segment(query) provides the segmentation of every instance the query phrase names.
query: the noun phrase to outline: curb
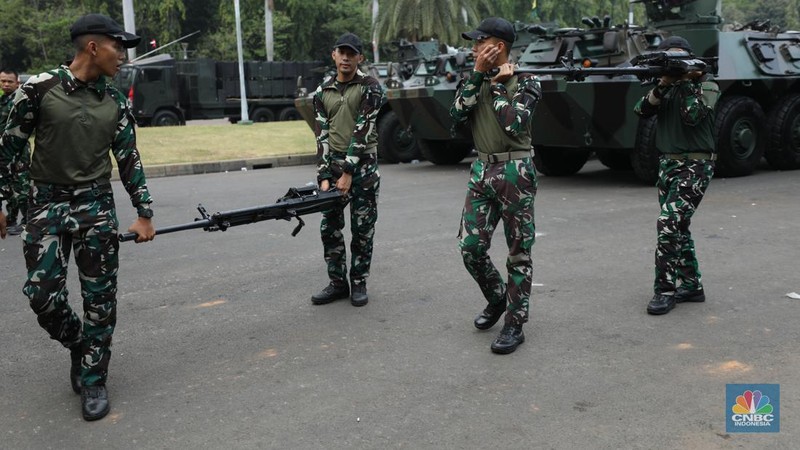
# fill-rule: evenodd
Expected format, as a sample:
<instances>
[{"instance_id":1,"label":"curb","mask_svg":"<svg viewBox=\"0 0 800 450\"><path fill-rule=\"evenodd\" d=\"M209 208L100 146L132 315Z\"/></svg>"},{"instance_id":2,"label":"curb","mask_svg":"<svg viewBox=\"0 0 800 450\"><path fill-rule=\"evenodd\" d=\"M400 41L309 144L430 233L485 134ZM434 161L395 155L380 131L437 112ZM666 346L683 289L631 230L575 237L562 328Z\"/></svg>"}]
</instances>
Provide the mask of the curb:
<instances>
[{"instance_id":1,"label":"curb","mask_svg":"<svg viewBox=\"0 0 800 450\"><path fill-rule=\"evenodd\" d=\"M316 164L317 156L313 155L290 155L260 158L203 162L144 166L145 178L154 178L212 173L249 170ZM111 180L119 180L119 172L115 169L112 173Z\"/></svg>"}]
</instances>

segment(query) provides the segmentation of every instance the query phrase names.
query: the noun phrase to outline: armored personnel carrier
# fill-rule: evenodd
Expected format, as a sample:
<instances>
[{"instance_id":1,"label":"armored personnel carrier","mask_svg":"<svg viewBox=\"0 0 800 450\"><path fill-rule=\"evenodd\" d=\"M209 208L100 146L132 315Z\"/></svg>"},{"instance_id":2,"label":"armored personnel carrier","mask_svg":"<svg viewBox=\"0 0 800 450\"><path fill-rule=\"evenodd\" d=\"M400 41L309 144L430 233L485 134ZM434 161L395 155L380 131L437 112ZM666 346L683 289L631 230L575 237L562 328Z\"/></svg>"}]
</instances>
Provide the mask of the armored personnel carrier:
<instances>
[{"instance_id":1,"label":"armored personnel carrier","mask_svg":"<svg viewBox=\"0 0 800 450\"><path fill-rule=\"evenodd\" d=\"M608 20L587 29L550 29L531 43L519 57L520 67L552 67L571 50L574 60L586 59L595 60L597 66L621 66L634 57L654 50L665 37L675 34L689 39L698 57L718 58L718 81L722 94L716 108L715 131L719 156L718 173L723 176L740 176L752 173L764 155L773 167L786 170L800 168L800 34L775 32L764 27L723 31L720 0L635 0L647 9L648 27L612 26ZM536 153L537 170L549 175L570 175L580 170L593 150L608 167L621 169L632 167L638 177L649 183L656 179L658 153L654 147L655 129L653 119L641 120L633 112L634 103L650 88L634 77L588 76L585 81L570 81L555 76L542 78L543 96L532 121L532 138ZM451 159L437 159L446 163L455 160L451 147L469 145L469 136L450 137L451 122L447 113L454 96L454 84L445 86L432 81L422 87L389 90L389 104L403 122L409 125L417 138L436 153L453 155Z\"/></svg>"}]
</instances>

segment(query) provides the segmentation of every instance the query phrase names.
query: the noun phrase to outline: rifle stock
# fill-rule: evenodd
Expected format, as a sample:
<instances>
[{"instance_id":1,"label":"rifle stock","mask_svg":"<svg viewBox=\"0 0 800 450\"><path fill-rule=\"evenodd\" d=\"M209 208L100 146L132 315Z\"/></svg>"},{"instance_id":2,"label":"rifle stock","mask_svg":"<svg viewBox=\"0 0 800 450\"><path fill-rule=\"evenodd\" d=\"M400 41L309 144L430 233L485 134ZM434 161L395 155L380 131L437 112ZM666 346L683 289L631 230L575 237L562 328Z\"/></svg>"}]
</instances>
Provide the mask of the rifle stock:
<instances>
[{"instance_id":1,"label":"rifle stock","mask_svg":"<svg viewBox=\"0 0 800 450\"><path fill-rule=\"evenodd\" d=\"M300 216L322 211L336 207L343 207L349 202L349 197L334 189L326 191L320 191L317 185L294 188L290 188L286 195L280 198L273 204L220 212L209 214L201 203L197 208L201 217L190 223L169 226L156 229L156 236L193 229L201 228L205 231L225 231L231 227L269 220L290 220L295 217L299 222L292 232L292 236L296 236L305 224ZM137 237L137 233L124 233L118 235L119 241L124 242L133 240Z\"/></svg>"}]
</instances>

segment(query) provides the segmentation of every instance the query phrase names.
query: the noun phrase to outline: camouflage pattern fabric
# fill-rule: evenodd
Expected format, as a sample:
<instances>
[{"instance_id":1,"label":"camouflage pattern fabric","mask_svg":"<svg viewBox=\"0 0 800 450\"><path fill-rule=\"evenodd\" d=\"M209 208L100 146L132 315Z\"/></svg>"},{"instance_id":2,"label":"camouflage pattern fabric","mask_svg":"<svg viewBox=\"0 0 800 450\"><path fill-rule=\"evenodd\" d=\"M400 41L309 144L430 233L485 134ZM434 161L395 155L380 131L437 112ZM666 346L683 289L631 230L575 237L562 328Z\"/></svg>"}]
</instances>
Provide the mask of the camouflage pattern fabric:
<instances>
[{"instance_id":1,"label":"camouflage pattern fabric","mask_svg":"<svg viewBox=\"0 0 800 450\"><path fill-rule=\"evenodd\" d=\"M19 223L25 224L28 205L30 186L29 168L30 164L30 145L28 144L23 152L17 159L13 165L12 170L12 181L11 188L13 193L11 198L8 200L7 211L7 219L9 223L16 222L18 214L20 217Z\"/></svg>"},{"instance_id":2,"label":"camouflage pattern fabric","mask_svg":"<svg viewBox=\"0 0 800 450\"><path fill-rule=\"evenodd\" d=\"M118 106L118 116L110 119L116 121L116 130L113 136L110 150L117 162L120 178L131 199L132 205L137 208L139 204L152 202L138 150L136 146L135 123L127 98L102 76L91 86L84 86L78 82L67 66L60 66L58 69L43 73L31 78L17 90L14 99L14 105L4 132L0 141L0 198L11 198L11 165L24 152L25 146L36 129L40 103L45 92L41 92L44 84L53 90L57 84L68 93L80 89L90 89L96 92L98 96L108 95ZM110 177L110 163L109 172L104 178ZM36 151L32 159L36 159Z\"/></svg>"},{"instance_id":3,"label":"camouflage pattern fabric","mask_svg":"<svg viewBox=\"0 0 800 450\"><path fill-rule=\"evenodd\" d=\"M515 136L529 132L529 121L540 98L542 93L540 81L535 76L528 74L518 75L516 89L511 97L504 84L491 85L490 89L492 101L492 106L496 113L498 122L505 133L511 136ZM490 79L487 75L481 72L473 71L470 77L462 80L457 90L455 98L450 110L450 115L454 122L450 135L455 135L457 128L468 121L472 112L478 105L481 88L484 82L489 83Z\"/></svg>"},{"instance_id":4,"label":"camouflage pattern fabric","mask_svg":"<svg viewBox=\"0 0 800 450\"><path fill-rule=\"evenodd\" d=\"M36 179L33 166L30 171L33 182L28 203L28 222L22 234L23 250L29 275L22 292L27 296L40 324L52 338L68 348L80 344L82 351L82 382L84 386L105 384L111 354L110 349L116 318L116 302L118 259L118 225L112 191L107 179L110 174L110 163L108 173L90 183L72 183L68 186L50 184ZM96 129L111 129L111 136L99 136L111 142L108 151L97 157L80 153L82 148L65 149L84 157L75 163L81 173L88 173L110 154L116 159L120 177L134 207L152 202L136 143L135 123L126 98L102 76L93 84L87 85L78 82L67 66L32 77L16 93L8 122L0 140L0 199L11 198L11 181L14 165L24 153L29 139L40 126L39 116L54 112L42 109L42 100L53 88L73 93L81 89L88 89L100 99L108 98L117 105L117 115L98 118L112 123L95 123ZM71 250L75 250L75 261L78 268L84 307L83 322L69 306L66 284L67 267ZM39 151L42 165L48 168L59 162L42 156Z\"/></svg>"},{"instance_id":5,"label":"camouflage pattern fabric","mask_svg":"<svg viewBox=\"0 0 800 450\"><path fill-rule=\"evenodd\" d=\"M698 266L694 245L689 228L691 220L706 191L714 172L714 162L706 160L676 160L661 157L657 187L661 211L657 223L658 240L655 255L655 275L654 290L656 294L673 292L679 284L690 291L702 288L701 275Z\"/></svg>"},{"instance_id":6,"label":"camouflage pattern fabric","mask_svg":"<svg viewBox=\"0 0 800 450\"><path fill-rule=\"evenodd\" d=\"M335 152L342 152L347 154L343 160L337 160L340 165L349 164L351 168L358 163L360 157L369 150L370 143L374 148L377 134L376 120L385 96L381 86L377 80L358 71L355 77L348 83L340 84L336 81L336 77L332 77L319 85L313 96L313 103L315 115L315 133L319 160L317 168L318 174L318 180L332 179L331 164L332 160L330 155ZM326 106L325 95L345 89L352 84L358 85L359 99L357 111L343 111L336 114L344 114L352 113L355 117L354 128L350 130L339 130L351 135L347 148L331 148L331 113ZM347 102L343 96L339 100Z\"/></svg>"},{"instance_id":7,"label":"camouflage pattern fabric","mask_svg":"<svg viewBox=\"0 0 800 450\"><path fill-rule=\"evenodd\" d=\"M472 163L459 234L459 247L467 270L478 284L486 300L492 305L507 304L506 323L519 325L527 322L529 314L529 301L532 279L532 265L531 250L535 240L534 201L537 188L537 179L531 157L492 164L477 159ZM509 279L505 283L488 253L494 231L501 218L509 251L506 263Z\"/></svg>"},{"instance_id":8,"label":"camouflage pattern fabric","mask_svg":"<svg viewBox=\"0 0 800 450\"><path fill-rule=\"evenodd\" d=\"M351 253L350 279L353 284L364 284L369 274L372 257L375 226L378 216L377 206L380 184L380 176L375 155L365 155L360 159L353 176L350 194L350 226L352 238L350 247ZM345 242L342 231L345 224L345 210L336 208L323 213L320 229L329 278L334 283L347 284L347 260ZM346 155L339 153L331 153L332 161L341 161Z\"/></svg>"},{"instance_id":9,"label":"camouflage pattern fabric","mask_svg":"<svg viewBox=\"0 0 800 450\"><path fill-rule=\"evenodd\" d=\"M117 239L118 225L111 185L78 188L60 188L50 185L33 185L27 226L22 234L28 277L22 292L30 299L30 306L36 314L39 324L49 333L50 337L68 348L78 345L82 346L82 382L84 386L105 385L111 353L110 349L116 318L116 298L119 243ZM66 281L69 256L73 248L79 273L84 314L82 321L69 305Z\"/></svg>"}]
</instances>

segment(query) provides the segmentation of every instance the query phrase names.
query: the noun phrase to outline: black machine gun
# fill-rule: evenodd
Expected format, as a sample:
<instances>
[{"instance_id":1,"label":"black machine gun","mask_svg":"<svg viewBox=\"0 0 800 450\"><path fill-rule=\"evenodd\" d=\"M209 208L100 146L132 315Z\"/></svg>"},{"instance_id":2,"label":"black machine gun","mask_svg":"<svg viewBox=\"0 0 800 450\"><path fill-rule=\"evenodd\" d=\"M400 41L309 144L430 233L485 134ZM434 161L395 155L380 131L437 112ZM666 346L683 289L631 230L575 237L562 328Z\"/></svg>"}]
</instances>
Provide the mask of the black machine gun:
<instances>
[{"instance_id":1,"label":"black machine gun","mask_svg":"<svg viewBox=\"0 0 800 450\"><path fill-rule=\"evenodd\" d=\"M699 58L686 51L660 51L639 55L630 60L630 66L604 67L593 67L594 62L589 59L584 59L580 65L576 65L571 51L561 58L562 67L544 68L516 68L513 73L518 74L551 75L562 76L568 81L584 81L587 76L598 75L604 75L610 77L626 75L634 75L645 84L655 82L659 78L666 75L678 78L690 72L717 73L716 58Z\"/></svg>"},{"instance_id":2,"label":"black machine gun","mask_svg":"<svg viewBox=\"0 0 800 450\"><path fill-rule=\"evenodd\" d=\"M300 216L323 211L333 208L343 208L349 202L349 197L334 189L322 192L315 184L298 188L290 188L286 195L280 198L273 204L220 212L209 214L201 203L197 208L201 216L190 223L165 227L156 230L156 236L185 230L201 228L205 231L224 231L231 227L249 224L266 220L289 220L296 218L299 222L292 232L292 236L296 236L305 224ZM125 233L118 236L121 242L135 240L137 233Z\"/></svg>"}]
</instances>

